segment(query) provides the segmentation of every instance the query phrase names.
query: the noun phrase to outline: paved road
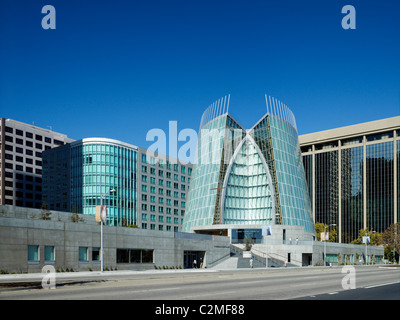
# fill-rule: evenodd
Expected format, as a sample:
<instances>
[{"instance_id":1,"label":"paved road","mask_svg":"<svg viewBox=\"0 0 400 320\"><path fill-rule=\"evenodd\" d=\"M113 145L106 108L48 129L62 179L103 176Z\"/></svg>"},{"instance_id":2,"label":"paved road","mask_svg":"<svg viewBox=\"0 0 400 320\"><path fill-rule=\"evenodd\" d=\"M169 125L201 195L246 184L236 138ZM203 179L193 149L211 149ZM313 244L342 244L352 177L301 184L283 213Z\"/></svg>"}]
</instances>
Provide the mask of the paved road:
<instances>
[{"instance_id":1,"label":"paved road","mask_svg":"<svg viewBox=\"0 0 400 320\"><path fill-rule=\"evenodd\" d=\"M69 275L56 275L56 290L41 288L39 275L29 277L29 275L18 279L5 278L0 276L0 300L19 300L24 299L57 300L80 299L89 300L93 299L112 300L246 300L256 300L317 299L400 299L400 268L393 268L365 267L354 267L356 290L343 290L343 279L351 273L342 273L342 268L337 267L331 268L262 269L228 270L223 271L205 270L166 272L119 272L99 274L76 273ZM32 286L23 288L11 287L5 284L17 281L36 283L36 288Z\"/></svg>"}]
</instances>

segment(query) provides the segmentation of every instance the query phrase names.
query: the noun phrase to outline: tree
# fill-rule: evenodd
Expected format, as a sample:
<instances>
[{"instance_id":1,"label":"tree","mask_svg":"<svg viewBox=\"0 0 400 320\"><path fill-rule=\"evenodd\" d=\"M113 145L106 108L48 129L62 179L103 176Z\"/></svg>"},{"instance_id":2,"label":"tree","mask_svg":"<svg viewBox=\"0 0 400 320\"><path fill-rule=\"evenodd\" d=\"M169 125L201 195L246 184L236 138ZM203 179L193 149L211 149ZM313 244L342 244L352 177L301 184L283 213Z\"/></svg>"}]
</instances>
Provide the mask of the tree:
<instances>
[{"instance_id":1,"label":"tree","mask_svg":"<svg viewBox=\"0 0 400 320\"><path fill-rule=\"evenodd\" d=\"M368 229L363 229L359 230L359 234L358 238L352 241L351 244L363 244L363 237L365 236L369 236L370 238L370 240L369 245L378 246L383 244L382 239L382 233L375 232L367 228Z\"/></svg>"},{"instance_id":2,"label":"tree","mask_svg":"<svg viewBox=\"0 0 400 320\"><path fill-rule=\"evenodd\" d=\"M43 202L41 206L41 219L44 220L51 220L50 215L51 217L52 212L48 210L48 206L47 202Z\"/></svg>"},{"instance_id":3,"label":"tree","mask_svg":"<svg viewBox=\"0 0 400 320\"><path fill-rule=\"evenodd\" d=\"M330 226L329 228L327 224L317 222L316 224L315 222L315 229L318 242L319 241L321 241L321 233L324 232L325 232L325 228L326 226L326 231L329 232L329 238L328 242L337 242L337 230L336 226Z\"/></svg>"},{"instance_id":4,"label":"tree","mask_svg":"<svg viewBox=\"0 0 400 320\"><path fill-rule=\"evenodd\" d=\"M400 253L400 222L393 224L390 227L384 231L382 238L382 241L385 246L385 249L392 251L393 249L398 256Z\"/></svg>"},{"instance_id":5,"label":"tree","mask_svg":"<svg viewBox=\"0 0 400 320\"><path fill-rule=\"evenodd\" d=\"M244 239L245 249L245 251L250 251L252 247L253 243L254 245L254 240L248 236Z\"/></svg>"}]
</instances>

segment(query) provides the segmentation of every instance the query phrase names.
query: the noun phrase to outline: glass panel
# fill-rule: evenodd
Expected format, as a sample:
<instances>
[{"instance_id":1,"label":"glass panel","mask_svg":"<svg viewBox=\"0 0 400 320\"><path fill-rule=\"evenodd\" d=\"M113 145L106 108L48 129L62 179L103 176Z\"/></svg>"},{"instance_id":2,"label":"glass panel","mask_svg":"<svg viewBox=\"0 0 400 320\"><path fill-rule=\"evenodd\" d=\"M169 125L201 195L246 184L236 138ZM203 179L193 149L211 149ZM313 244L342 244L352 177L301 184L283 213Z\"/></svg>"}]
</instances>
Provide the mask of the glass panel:
<instances>
[{"instance_id":1,"label":"glass panel","mask_svg":"<svg viewBox=\"0 0 400 320\"><path fill-rule=\"evenodd\" d=\"M142 250L142 263L153 263L153 250Z\"/></svg>"},{"instance_id":2,"label":"glass panel","mask_svg":"<svg viewBox=\"0 0 400 320\"><path fill-rule=\"evenodd\" d=\"M28 245L28 261L39 261L39 247L35 245Z\"/></svg>"},{"instance_id":3,"label":"glass panel","mask_svg":"<svg viewBox=\"0 0 400 320\"><path fill-rule=\"evenodd\" d=\"M79 261L88 261L87 249L89 248L85 247L79 247Z\"/></svg>"},{"instance_id":4,"label":"glass panel","mask_svg":"<svg viewBox=\"0 0 400 320\"><path fill-rule=\"evenodd\" d=\"M367 215L367 228L377 232L384 232L387 228L389 226L394 223L394 217L393 213L394 207L394 178L393 142L388 142L379 144L369 145L366 148L366 163Z\"/></svg>"},{"instance_id":5,"label":"glass panel","mask_svg":"<svg viewBox=\"0 0 400 320\"><path fill-rule=\"evenodd\" d=\"M129 249L117 249L117 263L129 263Z\"/></svg>"},{"instance_id":6,"label":"glass panel","mask_svg":"<svg viewBox=\"0 0 400 320\"><path fill-rule=\"evenodd\" d=\"M141 250L132 250L134 249L130 250L130 263L141 263Z\"/></svg>"},{"instance_id":7,"label":"glass panel","mask_svg":"<svg viewBox=\"0 0 400 320\"><path fill-rule=\"evenodd\" d=\"M100 261L100 248L92 248L92 261Z\"/></svg>"},{"instance_id":8,"label":"glass panel","mask_svg":"<svg viewBox=\"0 0 400 320\"><path fill-rule=\"evenodd\" d=\"M45 261L53 261L55 260L54 253L54 246L45 246L45 252L44 250L45 258L44 256Z\"/></svg>"},{"instance_id":9,"label":"glass panel","mask_svg":"<svg viewBox=\"0 0 400 320\"><path fill-rule=\"evenodd\" d=\"M363 188L363 147L358 147L354 148L341 150L341 195L342 217L342 242L349 243L358 238L359 230L363 228L364 193Z\"/></svg>"}]
</instances>

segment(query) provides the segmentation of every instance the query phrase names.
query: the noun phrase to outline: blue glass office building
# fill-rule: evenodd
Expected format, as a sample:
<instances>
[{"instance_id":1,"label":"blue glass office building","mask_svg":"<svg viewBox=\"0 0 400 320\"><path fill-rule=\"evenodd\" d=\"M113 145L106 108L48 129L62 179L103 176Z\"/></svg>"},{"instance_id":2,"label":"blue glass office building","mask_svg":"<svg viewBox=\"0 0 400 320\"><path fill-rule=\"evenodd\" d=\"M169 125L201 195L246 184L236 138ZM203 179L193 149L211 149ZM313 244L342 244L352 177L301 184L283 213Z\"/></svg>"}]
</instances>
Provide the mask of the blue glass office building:
<instances>
[{"instance_id":1,"label":"blue glass office building","mask_svg":"<svg viewBox=\"0 0 400 320\"><path fill-rule=\"evenodd\" d=\"M80 212L84 214L93 214L95 206L100 204L100 202L107 206L107 214L108 224L115 225L123 225L136 224L136 214L135 210L137 197L135 176L137 167L137 148L128 144L109 139L89 138L71 144L71 203L72 211ZM110 192L110 190L115 190L115 192Z\"/></svg>"},{"instance_id":2,"label":"blue glass office building","mask_svg":"<svg viewBox=\"0 0 400 320\"><path fill-rule=\"evenodd\" d=\"M304 231L314 233L314 227L307 184L301 156L295 119L290 109L279 101L266 95L267 113L249 130L244 129L228 112L230 96L227 96L217 101L206 109L202 117L199 131L197 151L190 188L187 207L182 229L188 232L197 226L226 225L255 225L276 224L304 226Z\"/></svg>"},{"instance_id":3,"label":"blue glass office building","mask_svg":"<svg viewBox=\"0 0 400 320\"><path fill-rule=\"evenodd\" d=\"M135 225L142 229L177 232L181 229L182 221L185 214L186 201L192 170L192 165L167 156L155 154L149 150L116 140L104 138L86 138L63 146L45 151L43 155L43 170L44 200L48 205L49 209L94 215L96 206L102 204L107 205L107 224L117 226L130 226Z\"/></svg>"}]
</instances>

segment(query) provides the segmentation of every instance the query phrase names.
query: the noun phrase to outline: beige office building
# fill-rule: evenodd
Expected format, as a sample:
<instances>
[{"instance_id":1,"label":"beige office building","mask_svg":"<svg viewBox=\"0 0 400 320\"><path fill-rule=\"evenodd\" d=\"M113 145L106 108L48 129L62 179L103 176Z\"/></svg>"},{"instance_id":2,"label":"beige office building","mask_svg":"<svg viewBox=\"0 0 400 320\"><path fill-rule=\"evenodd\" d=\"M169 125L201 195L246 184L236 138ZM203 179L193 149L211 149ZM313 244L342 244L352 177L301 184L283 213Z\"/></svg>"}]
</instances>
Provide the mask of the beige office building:
<instances>
[{"instance_id":1,"label":"beige office building","mask_svg":"<svg viewBox=\"0 0 400 320\"><path fill-rule=\"evenodd\" d=\"M42 151L50 149L74 141L63 134L35 126L10 119L0 118L0 204L10 205L33 208L40 208L42 204Z\"/></svg>"}]
</instances>

